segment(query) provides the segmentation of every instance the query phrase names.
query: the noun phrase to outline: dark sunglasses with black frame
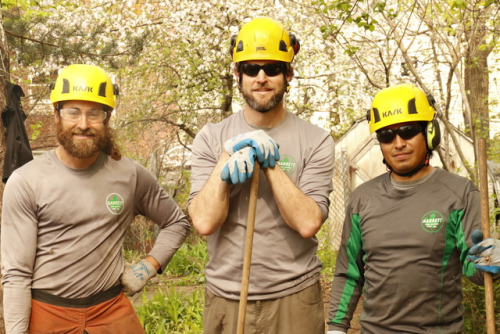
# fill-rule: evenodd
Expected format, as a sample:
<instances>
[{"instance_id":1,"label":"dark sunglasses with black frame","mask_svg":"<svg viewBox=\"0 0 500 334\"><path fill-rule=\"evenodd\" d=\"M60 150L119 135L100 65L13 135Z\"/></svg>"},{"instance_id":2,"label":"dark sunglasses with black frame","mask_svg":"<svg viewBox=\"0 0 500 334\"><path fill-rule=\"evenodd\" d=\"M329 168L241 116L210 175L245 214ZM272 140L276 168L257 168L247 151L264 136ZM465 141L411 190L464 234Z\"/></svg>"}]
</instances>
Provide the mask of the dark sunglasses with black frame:
<instances>
[{"instance_id":1,"label":"dark sunglasses with black frame","mask_svg":"<svg viewBox=\"0 0 500 334\"><path fill-rule=\"evenodd\" d=\"M245 74L251 77L255 77L259 74L260 70L264 70L265 76L273 77L285 72L285 65L282 61L277 63L269 63L262 65L255 64L249 63L245 63L241 64L240 69L241 73Z\"/></svg>"},{"instance_id":2,"label":"dark sunglasses with black frame","mask_svg":"<svg viewBox=\"0 0 500 334\"><path fill-rule=\"evenodd\" d=\"M406 140L410 139L414 137L419 133L423 132L421 124L407 124L399 127L395 129L383 129L376 131L377 140L381 143L387 144L392 142L397 135L403 139Z\"/></svg>"}]
</instances>

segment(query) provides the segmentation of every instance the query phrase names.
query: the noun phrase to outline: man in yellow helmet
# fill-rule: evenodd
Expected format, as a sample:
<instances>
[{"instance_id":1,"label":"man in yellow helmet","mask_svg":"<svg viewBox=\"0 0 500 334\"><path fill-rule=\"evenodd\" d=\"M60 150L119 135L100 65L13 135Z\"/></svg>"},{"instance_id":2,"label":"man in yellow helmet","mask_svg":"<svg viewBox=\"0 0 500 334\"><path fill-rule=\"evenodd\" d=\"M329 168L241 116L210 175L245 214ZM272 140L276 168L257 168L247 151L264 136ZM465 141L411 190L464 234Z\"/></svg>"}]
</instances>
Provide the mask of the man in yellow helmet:
<instances>
[{"instance_id":1,"label":"man in yellow helmet","mask_svg":"<svg viewBox=\"0 0 500 334\"><path fill-rule=\"evenodd\" d=\"M144 333L143 328L130 302L123 291L131 295L141 290L149 279L164 269L189 232L189 224L187 218L173 200L164 191L153 176L141 165L127 158L122 158L114 142L109 124L111 114L116 105L117 88L101 68L90 65L75 64L67 67L60 72L51 93L59 146L17 169L10 177L6 185L3 198L1 248L4 295L4 318L8 334L31 333ZM134 265L124 265L122 246L126 230L136 214L144 215L160 226L160 233L154 246L146 258Z\"/></svg>"},{"instance_id":2,"label":"man in yellow helmet","mask_svg":"<svg viewBox=\"0 0 500 334\"><path fill-rule=\"evenodd\" d=\"M293 74L291 62L299 49L299 43L293 35L288 34L281 24L270 18L256 18L242 26L238 36L232 39L231 51L235 65L234 73L245 102L244 109L217 124L207 124L194 139L192 162L192 185L189 203L189 212L195 228L203 235L207 235L209 259L205 272L207 281L204 320L204 333L223 333L232 334L236 333L241 283L250 183L256 161L262 165L256 214L245 329L245 333L302 334L323 334L325 326L321 287L319 281L321 263L316 255L317 243L315 236L327 216L329 203L328 196L332 188L334 144L329 133L299 118L285 109L283 98Z\"/></svg>"},{"instance_id":3,"label":"man in yellow helmet","mask_svg":"<svg viewBox=\"0 0 500 334\"><path fill-rule=\"evenodd\" d=\"M482 236L475 238L473 232L481 226L479 192L471 181L428 164L432 152L439 144L440 136L438 123L435 118L434 100L419 88L409 84L402 84L383 89L375 95L367 116L371 133L375 132L389 172L361 185L353 192L347 210L332 288L328 325L330 334L346 333L361 294L365 295L360 323L364 333L463 333L463 312L461 288L462 273L473 282L483 284L482 270L500 275L500 245L498 240L489 239L480 243ZM467 261L469 249L475 243L479 243L471 249L474 263ZM492 255L492 265L485 267L485 256Z\"/></svg>"}]
</instances>

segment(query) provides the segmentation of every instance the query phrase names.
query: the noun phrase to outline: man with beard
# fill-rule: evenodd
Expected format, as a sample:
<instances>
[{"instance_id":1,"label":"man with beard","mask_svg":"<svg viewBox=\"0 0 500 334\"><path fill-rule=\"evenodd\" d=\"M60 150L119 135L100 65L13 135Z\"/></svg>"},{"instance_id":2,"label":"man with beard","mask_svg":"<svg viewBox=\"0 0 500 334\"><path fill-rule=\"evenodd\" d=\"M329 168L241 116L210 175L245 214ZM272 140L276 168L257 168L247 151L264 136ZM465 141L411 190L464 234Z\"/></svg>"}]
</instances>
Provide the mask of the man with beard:
<instances>
[{"instance_id":1,"label":"man with beard","mask_svg":"<svg viewBox=\"0 0 500 334\"><path fill-rule=\"evenodd\" d=\"M285 109L283 98L293 74L291 62L300 48L296 37L288 34L281 24L269 18L255 18L242 27L237 37L233 37L231 51L235 65L234 74L246 103L243 110L216 124L207 124L197 135L193 144L192 167L192 185L189 202L189 212L195 228L203 235L207 235L209 258L205 271L207 282L205 294L204 333L236 333L237 324L250 185L255 162L260 163L262 168L259 184L245 328L246 333L300 334L304 333L315 334L324 333L325 325L321 287L319 281L321 265L316 253L318 243L315 236L328 214L329 194L332 189L334 150L333 140L327 132L299 118Z\"/></svg>"},{"instance_id":2,"label":"man with beard","mask_svg":"<svg viewBox=\"0 0 500 334\"><path fill-rule=\"evenodd\" d=\"M123 292L131 295L141 290L149 279L162 271L190 232L187 218L173 200L168 196L150 173L138 163L122 157L114 141L109 123L118 91L108 75L97 66L75 64L63 69L52 88L51 94L59 146L16 170L6 184L3 201L1 247L4 294L4 316L7 334L22 333L145 333L130 302ZM143 215L159 225L160 231L155 244L146 258L134 265L124 265L122 246L127 229L136 215Z\"/></svg>"}]
</instances>

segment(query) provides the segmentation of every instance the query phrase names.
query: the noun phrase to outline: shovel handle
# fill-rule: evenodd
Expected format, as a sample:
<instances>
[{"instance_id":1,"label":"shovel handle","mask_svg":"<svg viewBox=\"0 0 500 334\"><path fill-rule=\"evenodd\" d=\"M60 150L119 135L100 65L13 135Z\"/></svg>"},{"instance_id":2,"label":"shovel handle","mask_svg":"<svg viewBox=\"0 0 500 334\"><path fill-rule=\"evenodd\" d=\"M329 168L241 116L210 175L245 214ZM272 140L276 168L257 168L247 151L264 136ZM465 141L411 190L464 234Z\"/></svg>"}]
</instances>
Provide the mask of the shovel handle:
<instances>
[{"instance_id":1,"label":"shovel handle","mask_svg":"<svg viewBox=\"0 0 500 334\"><path fill-rule=\"evenodd\" d=\"M487 173L486 138L479 138L478 144L479 164L479 177L481 200L481 226L484 240L485 239L490 237L489 208L488 181ZM485 304L486 312L486 324L487 334L495 334L494 302L493 281L491 273L484 273Z\"/></svg>"},{"instance_id":2,"label":"shovel handle","mask_svg":"<svg viewBox=\"0 0 500 334\"><path fill-rule=\"evenodd\" d=\"M260 165L256 161L254 168L253 176L252 176L250 192L248 213L246 235L243 266L241 291L240 296L237 329L237 334L244 334L244 330L249 283L250 269L253 242L254 228L255 222L256 206L258 191L260 169Z\"/></svg>"}]
</instances>

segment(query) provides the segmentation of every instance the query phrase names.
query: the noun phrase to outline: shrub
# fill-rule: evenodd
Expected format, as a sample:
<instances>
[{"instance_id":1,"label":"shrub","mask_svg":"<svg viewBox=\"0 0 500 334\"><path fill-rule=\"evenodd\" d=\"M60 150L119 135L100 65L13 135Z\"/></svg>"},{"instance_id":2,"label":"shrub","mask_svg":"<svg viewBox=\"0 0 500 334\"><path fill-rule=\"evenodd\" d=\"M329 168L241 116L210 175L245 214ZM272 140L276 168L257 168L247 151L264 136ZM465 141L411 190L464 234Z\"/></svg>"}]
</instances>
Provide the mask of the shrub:
<instances>
[{"instance_id":1,"label":"shrub","mask_svg":"<svg viewBox=\"0 0 500 334\"><path fill-rule=\"evenodd\" d=\"M463 290L464 320L464 333L477 334L486 334L486 322L485 299L484 287L476 285L465 278L462 278ZM498 316L500 313L500 289L500 284L494 282L493 286L494 294L493 300L496 301L494 314L496 315L495 320L495 328L500 330L500 319Z\"/></svg>"},{"instance_id":2,"label":"shrub","mask_svg":"<svg viewBox=\"0 0 500 334\"><path fill-rule=\"evenodd\" d=\"M161 334L165 333L174 334L185 333L194 334L203 333L203 328L202 321L203 315L204 299L201 287L197 287L191 292L179 292L172 288L167 292L159 288L154 295L149 300L145 292L142 296L142 305L135 307L139 318L145 330L146 334Z\"/></svg>"},{"instance_id":3,"label":"shrub","mask_svg":"<svg viewBox=\"0 0 500 334\"><path fill-rule=\"evenodd\" d=\"M168 265L165 272L166 276L183 277L195 284L201 284L205 282L204 269L208 260L208 256L206 242L200 239L193 243L189 242L184 243L175 254Z\"/></svg>"}]
</instances>

